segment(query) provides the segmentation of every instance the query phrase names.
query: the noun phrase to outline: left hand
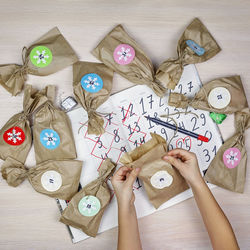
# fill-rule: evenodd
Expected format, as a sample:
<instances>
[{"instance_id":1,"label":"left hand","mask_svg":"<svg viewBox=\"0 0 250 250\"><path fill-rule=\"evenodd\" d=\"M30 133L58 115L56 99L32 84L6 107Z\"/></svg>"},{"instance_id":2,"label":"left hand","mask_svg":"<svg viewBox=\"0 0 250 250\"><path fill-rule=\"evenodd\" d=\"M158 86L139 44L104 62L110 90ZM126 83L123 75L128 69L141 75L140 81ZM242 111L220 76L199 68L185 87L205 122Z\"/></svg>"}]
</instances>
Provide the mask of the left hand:
<instances>
[{"instance_id":1,"label":"left hand","mask_svg":"<svg viewBox=\"0 0 250 250\"><path fill-rule=\"evenodd\" d=\"M119 207L128 208L132 206L134 204L135 198L133 191L133 185L140 171L140 167L133 170L129 167L123 166L117 171L111 179L111 182L114 189L117 198L118 204Z\"/></svg>"}]
</instances>

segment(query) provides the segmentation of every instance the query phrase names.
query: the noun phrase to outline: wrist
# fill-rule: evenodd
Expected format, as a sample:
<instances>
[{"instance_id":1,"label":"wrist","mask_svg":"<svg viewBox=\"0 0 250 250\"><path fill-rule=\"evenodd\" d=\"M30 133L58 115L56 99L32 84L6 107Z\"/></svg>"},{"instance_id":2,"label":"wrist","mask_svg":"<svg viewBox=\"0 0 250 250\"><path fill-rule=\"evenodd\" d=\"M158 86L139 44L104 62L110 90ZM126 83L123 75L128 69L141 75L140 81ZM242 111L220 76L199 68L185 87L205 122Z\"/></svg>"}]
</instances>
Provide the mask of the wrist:
<instances>
[{"instance_id":1,"label":"wrist","mask_svg":"<svg viewBox=\"0 0 250 250\"><path fill-rule=\"evenodd\" d=\"M191 188L194 190L194 189L197 190L203 187L205 186L203 185L207 185L206 184L203 178L202 179L202 175L200 178L198 178L194 181L190 183Z\"/></svg>"},{"instance_id":2,"label":"wrist","mask_svg":"<svg viewBox=\"0 0 250 250\"><path fill-rule=\"evenodd\" d=\"M130 203L126 202L127 203L118 202L118 212L124 214L130 214L134 212L135 210L135 208L134 203Z\"/></svg>"}]
</instances>

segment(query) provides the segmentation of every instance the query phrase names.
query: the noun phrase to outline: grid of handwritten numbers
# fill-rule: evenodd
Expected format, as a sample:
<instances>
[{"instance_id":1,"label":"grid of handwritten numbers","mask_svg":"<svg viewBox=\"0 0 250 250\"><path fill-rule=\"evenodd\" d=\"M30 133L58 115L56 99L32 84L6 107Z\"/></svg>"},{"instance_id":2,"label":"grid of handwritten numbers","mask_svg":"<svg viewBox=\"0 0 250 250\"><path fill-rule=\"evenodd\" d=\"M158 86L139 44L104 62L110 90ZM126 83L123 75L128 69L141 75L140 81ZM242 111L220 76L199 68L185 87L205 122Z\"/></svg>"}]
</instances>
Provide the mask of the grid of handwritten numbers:
<instances>
[{"instance_id":1,"label":"grid of handwritten numbers","mask_svg":"<svg viewBox=\"0 0 250 250\"><path fill-rule=\"evenodd\" d=\"M125 138L127 138L132 149L139 146L151 138L150 133L156 133L162 136L168 143L171 139L171 142L168 149L178 148L182 148L196 153L199 161L200 165L202 171L206 170L215 155L217 150L221 143L215 126L209 115L209 113L201 110L196 110L190 107L188 108L187 112L193 112L188 114L183 114L184 110L171 107L167 105L167 97L161 98L157 97L150 89L142 90L144 91L135 92L133 101L125 99L120 101L118 119L121 121L125 135ZM155 117L170 123L175 124L171 118L173 118L179 127L205 136L209 138L209 142L207 143L201 141L194 138L178 132L174 137L174 131L157 124L153 123L145 118L145 116ZM186 84L182 84L177 86L180 92L186 91L185 94L190 93L193 89L192 81ZM165 118L160 116L164 115L175 114ZM214 138L214 134L218 135Z\"/></svg>"}]
</instances>

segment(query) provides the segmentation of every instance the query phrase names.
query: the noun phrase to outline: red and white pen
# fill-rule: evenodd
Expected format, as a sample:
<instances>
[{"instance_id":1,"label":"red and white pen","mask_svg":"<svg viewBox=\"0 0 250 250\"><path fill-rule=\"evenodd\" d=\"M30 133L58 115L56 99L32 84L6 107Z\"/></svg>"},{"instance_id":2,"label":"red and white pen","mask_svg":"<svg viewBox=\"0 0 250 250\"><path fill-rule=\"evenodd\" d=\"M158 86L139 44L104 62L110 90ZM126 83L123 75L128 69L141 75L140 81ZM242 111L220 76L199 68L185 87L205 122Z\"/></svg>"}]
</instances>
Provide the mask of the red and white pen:
<instances>
[{"instance_id":1,"label":"red and white pen","mask_svg":"<svg viewBox=\"0 0 250 250\"><path fill-rule=\"evenodd\" d=\"M156 118L148 117L150 116L145 116L145 118L155 123L171 129L173 130L177 130L178 128L178 132L182 133L195 138L204 142L209 142L209 138L206 137L195 133L179 127L176 127L175 125L168 123Z\"/></svg>"}]
</instances>

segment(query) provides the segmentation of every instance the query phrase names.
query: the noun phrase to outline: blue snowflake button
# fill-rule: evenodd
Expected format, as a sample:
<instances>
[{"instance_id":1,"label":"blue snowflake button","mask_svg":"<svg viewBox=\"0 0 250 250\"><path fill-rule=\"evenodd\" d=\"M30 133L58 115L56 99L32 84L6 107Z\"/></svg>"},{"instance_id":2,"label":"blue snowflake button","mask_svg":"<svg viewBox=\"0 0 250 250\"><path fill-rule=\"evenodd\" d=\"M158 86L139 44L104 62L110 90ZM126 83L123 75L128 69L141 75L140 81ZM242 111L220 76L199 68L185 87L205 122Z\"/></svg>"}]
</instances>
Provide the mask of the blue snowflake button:
<instances>
[{"instance_id":1,"label":"blue snowflake button","mask_svg":"<svg viewBox=\"0 0 250 250\"><path fill-rule=\"evenodd\" d=\"M81 84L84 90L91 93L95 93L99 91L103 88L103 81L101 77L97 74L93 73L91 73L83 76L81 80Z\"/></svg>"},{"instance_id":2,"label":"blue snowflake button","mask_svg":"<svg viewBox=\"0 0 250 250\"><path fill-rule=\"evenodd\" d=\"M57 148L60 144L60 138L57 132L51 129L44 129L40 134L40 141L43 146L48 149L52 150Z\"/></svg>"}]
</instances>

